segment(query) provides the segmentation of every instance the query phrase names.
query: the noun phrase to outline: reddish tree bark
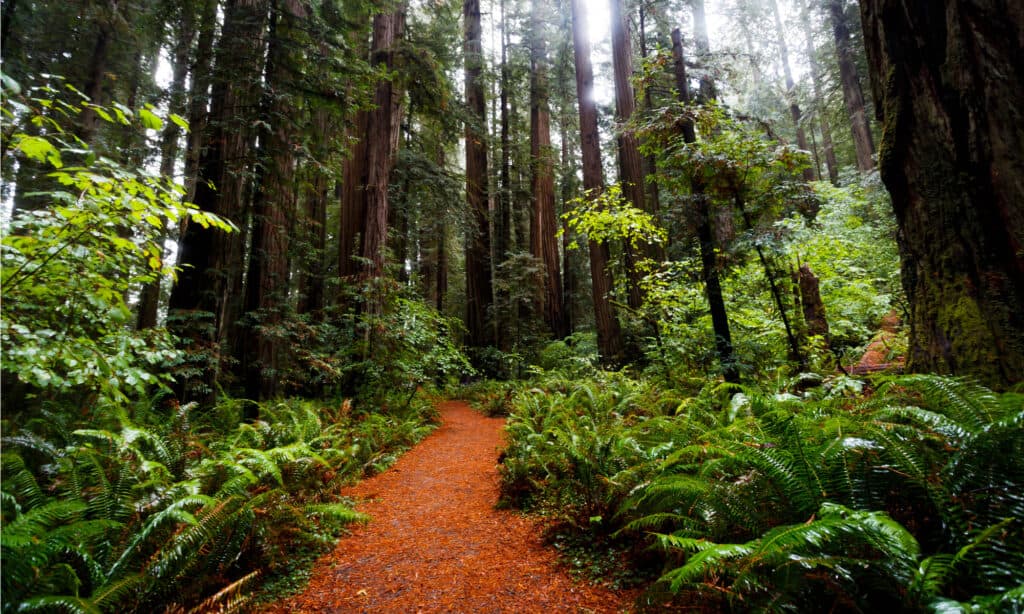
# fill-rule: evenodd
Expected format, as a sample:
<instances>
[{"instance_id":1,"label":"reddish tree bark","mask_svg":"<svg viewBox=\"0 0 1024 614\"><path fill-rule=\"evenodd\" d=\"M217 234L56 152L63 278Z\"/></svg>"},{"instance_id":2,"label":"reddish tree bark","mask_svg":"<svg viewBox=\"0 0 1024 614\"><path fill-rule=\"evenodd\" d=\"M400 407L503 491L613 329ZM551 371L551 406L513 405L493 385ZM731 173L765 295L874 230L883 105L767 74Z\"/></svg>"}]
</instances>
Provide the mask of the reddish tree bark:
<instances>
[{"instance_id":1,"label":"reddish tree bark","mask_svg":"<svg viewBox=\"0 0 1024 614\"><path fill-rule=\"evenodd\" d=\"M579 113L584 192L588 198L596 197L604 188L603 172L601 163L597 108L593 95L593 75L585 9L581 6L581 0L572 0L572 16L577 92ZM614 288L614 281L609 269L610 253L607 243L590 240L589 245L594 313L600 357L607 364L616 364L622 360L623 348L621 328L611 303L610 296Z\"/></svg>"},{"instance_id":2,"label":"reddish tree bark","mask_svg":"<svg viewBox=\"0 0 1024 614\"><path fill-rule=\"evenodd\" d=\"M616 113L616 120L620 124L617 138L620 170L620 179L624 196L633 207L645 211L643 162L639 152L638 141L634 132L624 127L635 112L635 96L631 81L633 75L631 46L620 0L610 0L610 14ZM627 302L632 309L639 309L644 301L640 285L640 276L636 266L637 255L627 241L623 247L625 259L628 291Z\"/></svg>"},{"instance_id":3,"label":"reddish tree bark","mask_svg":"<svg viewBox=\"0 0 1024 614\"><path fill-rule=\"evenodd\" d=\"M401 105L399 92L389 77L378 81L374 98L374 108L370 113L367 131L367 180L365 192L366 206L366 216L363 239L362 255L366 263L363 273L367 278L381 278L384 274L388 227L389 202L388 197L389 178L393 165L397 144ZM395 47L403 32L405 20L404 7L400 7L391 13L375 15L373 21L373 40L371 54L371 66L378 67L383 65L390 71L395 67ZM379 313L383 306L378 300L371 300L367 310L372 313Z\"/></svg>"},{"instance_id":4,"label":"reddish tree bark","mask_svg":"<svg viewBox=\"0 0 1024 614\"><path fill-rule=\"evenodd\" d=\"M200 161L194 201L202 210L214 213L241 228L245 226L248 168L253 147L253 120L258 104L268 0L239 0L225 8L223 31L217 47L211 98L210 127ZM208 403L213 401L221 346L233 347L231 335L241 309L241 282L244 239L241 232L227 233L187 223L179 241L179 275L171 294L172 329L189 342L194 353L204 353L200 376L179 383L179 396L184 400L201 399Z\"/></svg>"},{"instance_id":5,"label":"reddish tree bark","mask_svg":"<svg viewBox=\"0 0 1024 614\"><path fill-rule=\"evenodd\" d=\"M552 335L557 339L567 336L568 329L564 311L558 242L557 237L558 228L555 210L554 173L551 146L549 101L548 92L545 44L539 17L540 4L538 0L533 0L531 24L532 31L531 44L531 177L533 204L530 228L530 250L532 255L545 265L542 298L542 313Z\"/></svg>"},{"instance_id":6,"label":"reddish tree bark","mask_svg":"<svg viewBox=\"0 0 1024 614\"><path fill-rule=\"evenodd\" d=\"M970 375L1000 389L1024 378L1024 188L1024 137L1018 105L1024 98L1024 4L994 0L864 0L861 7L876 112L883 121L883 137L879 152L879 172L890 192L899 227L903 280L910 304L909 368L913 370Z\"/></svg>"}]
</instances>

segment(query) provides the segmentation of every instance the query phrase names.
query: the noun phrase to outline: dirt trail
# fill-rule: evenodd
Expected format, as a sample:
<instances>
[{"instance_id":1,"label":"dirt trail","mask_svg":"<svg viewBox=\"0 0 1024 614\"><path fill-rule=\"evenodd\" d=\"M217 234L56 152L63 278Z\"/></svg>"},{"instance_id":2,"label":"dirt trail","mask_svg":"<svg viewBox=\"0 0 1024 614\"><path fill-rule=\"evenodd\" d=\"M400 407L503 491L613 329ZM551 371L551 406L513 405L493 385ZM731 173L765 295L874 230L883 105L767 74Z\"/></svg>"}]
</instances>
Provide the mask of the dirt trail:
<instances>
[{"instance_id":1,"label":"dirt trail","mask_svg":"<svg viewBox=\"0 0 1024 614\"><path fill-rule=\"evenodd\" d=\"M557 564L555 552L541 543L539 525L514 513L493 509L498 493L497 454L502 441L503 420L483 417L460 401L441 404L442 426L385 472L342 492L363 502L358 509L372 516L372 521L341 540L333 552L319 561L308 587L302 594L274 605L265 612L350 612L383 613L455 612L476 613L619 612L627 609L630 597L572 580Z\"/></svg>"},{"instance_id":2,"label":"dirt trail","mask_svg":"<svg viewBox=\"0 0 1024 614\"><path fill-rule=\"evenodd\" d=\"M892 311L882 319L881 329L867 347L864 354L858 364L851 366L849 370L852 375L863 375L883 371L898 371L903 368L904 356L897 357L888 361L889 343L895 336L900 323L899 315L894 311Z\"/></svg>"}]
</instances>

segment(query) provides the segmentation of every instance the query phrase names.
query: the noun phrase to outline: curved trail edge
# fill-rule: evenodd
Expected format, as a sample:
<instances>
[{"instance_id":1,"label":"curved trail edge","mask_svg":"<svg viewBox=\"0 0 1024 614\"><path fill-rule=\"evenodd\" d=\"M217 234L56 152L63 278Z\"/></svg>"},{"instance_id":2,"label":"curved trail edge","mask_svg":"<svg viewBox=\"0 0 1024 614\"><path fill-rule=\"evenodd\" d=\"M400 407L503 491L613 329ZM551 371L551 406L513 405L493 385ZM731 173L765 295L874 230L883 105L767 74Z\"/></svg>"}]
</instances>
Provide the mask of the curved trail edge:
<instances>
[{"instance_id":1,"label":"curved trail edge","mask_svg":"<svg viewBox=\"0 0 1024 614\"><path fill-rule=\"evenodd\" d=\"M483 417L461 401L441 402L441 427L399 459L391 469L341 492L360 501L357 509L372 516L372 522L340 540L333 551L318 562L308 587L300 594L269 607L266 612L340 613L441 612L489 613L574 612L612 613L626 611L634 595L574 581L558 563L555 551L543 545L538 522L511 512L493 509L498 497L497 455L503 443L503 419Z\"/></svg>"}]
</instances>

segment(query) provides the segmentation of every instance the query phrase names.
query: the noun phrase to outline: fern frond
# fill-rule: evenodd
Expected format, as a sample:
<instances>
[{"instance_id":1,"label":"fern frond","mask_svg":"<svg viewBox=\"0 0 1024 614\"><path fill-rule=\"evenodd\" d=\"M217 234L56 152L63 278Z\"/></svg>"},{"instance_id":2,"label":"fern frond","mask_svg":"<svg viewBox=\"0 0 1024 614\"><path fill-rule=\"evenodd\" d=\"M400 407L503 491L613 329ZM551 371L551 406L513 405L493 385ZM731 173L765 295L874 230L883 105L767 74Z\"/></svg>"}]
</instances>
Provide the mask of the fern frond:
<instances>
[{"instance_id":1,"label":"fern frond","mask_svg":"<svg viewBox=\"0 0 1024 614\"><path fill-rule=\"evenodd\" d=\"M358 522L365 523L371 519L368 515L358 512L343 504L337 503L332 504L309 504L304 507L307 514L327 517L336 522L343 524L349 524Z\"/></svg>"},{"instance_id":2,"label":"fern frond","mask_svg":"<svg viewBox=\"0 0 1024 614\"><path fill-rule=\"evenodd\" d=\"M269 476L273 478L279 486L284 486L284 481L281 468L278 463L267 451L253 448L236 448L235 451L238 463L251 469L257 476L262 477Z\"/></svg>"},{"instance_id":3,"label":"fern frond","mask_svg":"<svg viewBox=\"0 0 1024 614\"><path fill-rule=\"evenodd\" d=\"M83 501L54 501L26 511L0 529L0 535L7 539L27 538L28 539L39 538L49 530L60 525L68 524L80 519L87 510L87 506Z\"/></svg>"},{"instance_id":4,"label":"fern frond","mask_svg":"<svg viewBox=\"0 0 1024 614\"><path fill-rule=\"evenodd\" d=\"M74 596L66 595L48 595L28 599L20 603L18 608L18 612L65 612L69 614L102 614L102 610L89 600Z\"/></svg>"},{"instance_id":5,"label":"fern frond","mask_svg":"<svg viewBox=\"0 0 1024 614\"><path fill-rule=\"evenodd\" d=\"M879 392L889 393L894 386L916 391L922 395L926 408L948 415L952 419L973 431L977 431L996 420L1000 414L1000 403L996 395L990 390L967 379L927 374L911 374L898 376L886 380Z\"/></svg>"},{"instance_id":6,"label":"fern frond","mask_svg":"<svg viewBox=\"0 0 1024 614\"><path fill-rule=\"evenodd\" d=\"M106 583L93 590L88 599L101 611L114 611L131 602L133 596L144 592L144 588L149 582L148 578L140 574L132 574Z\"/></svg>"},{"instance_id":7,"label":"fern frond","mask_svg":"<svg viewBox=\"0 0 1024 614\"><path fill-rule=\"evenodd\" d=\"M18 502L19 507L34 508L43 505L47 498L44 494L35 476L26 466L22 457L15 453L5 452L2 456L2 462L3 484L5 491L10 492Z\"/></svg>"},{"instance_id":8,"label":"fern frond","mask_svg":"<svg viewBox=\"0 0 1024 614\"><path fill-rule=\"evenodd\" d=\"M251 595L247 592L260 576L260 571L254 571L233 582L191 609L188 614L201 614L215 611L221 614L232 614L242 611L243 607L250 601Z\"/></svg>"},{"instance_id":9,"label":"fern frond","mask_svg":"<svg viewBox=\"0 0 1024 614\"><path fill-rule=\"evenodd\" d=\"M169 525L182 525L193 526L198 524L198 519L186 509L192 507L199 508L213 505L216 501L209 496L201 495L193 495L178 499L162 510L149 517L140 529L134 532L128 542L123 548L119 557L107 573L108 577L118 577L124 569L157 531Z\"/></svg>"}]
</instances>

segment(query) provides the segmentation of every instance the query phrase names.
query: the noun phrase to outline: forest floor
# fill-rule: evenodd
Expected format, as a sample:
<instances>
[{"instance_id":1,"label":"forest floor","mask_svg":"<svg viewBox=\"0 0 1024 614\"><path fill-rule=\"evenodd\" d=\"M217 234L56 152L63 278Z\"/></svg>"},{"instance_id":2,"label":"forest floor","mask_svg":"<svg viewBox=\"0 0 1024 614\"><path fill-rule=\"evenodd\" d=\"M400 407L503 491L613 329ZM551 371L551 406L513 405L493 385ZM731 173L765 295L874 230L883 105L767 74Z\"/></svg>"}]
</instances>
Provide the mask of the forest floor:
<instances>
[{"instance_id":1,"label":"forest floor","mask_svg":"<svg viewBox=\"0 0 1024 614\"><path fill-rule=\"evenodd\" d=\"M904 361L904 356L891 357L891 346L894 339L897 335L900 324L900 319L896 311L892 311L882 319L881 328L867 347L858 364L851 366L849 370L852 375L863 375L881 371L902 370Z\"/></svg>"},{"instance_id":2,"label":"forest floor","mask_svg":"<svg viewBox=\"0 0 1024 614\"><path fill-rule=\"evenodd\" d=\"M341 492L359 501L358 509L373 519L338 542L336 548L317 563L308 587L300 594L266 608L265 613L304 612L403 612L530 613L534 612L605 613L628 611L636 592L610 590L573 579L557 559L557 552L542 542L543 527L535 520L493 507L498 499L497 459L503 440L504 419L484 417L462 402L450 401L440 404L441 427L401 458L391 469Z\"/></svg>"}]
</instances>

